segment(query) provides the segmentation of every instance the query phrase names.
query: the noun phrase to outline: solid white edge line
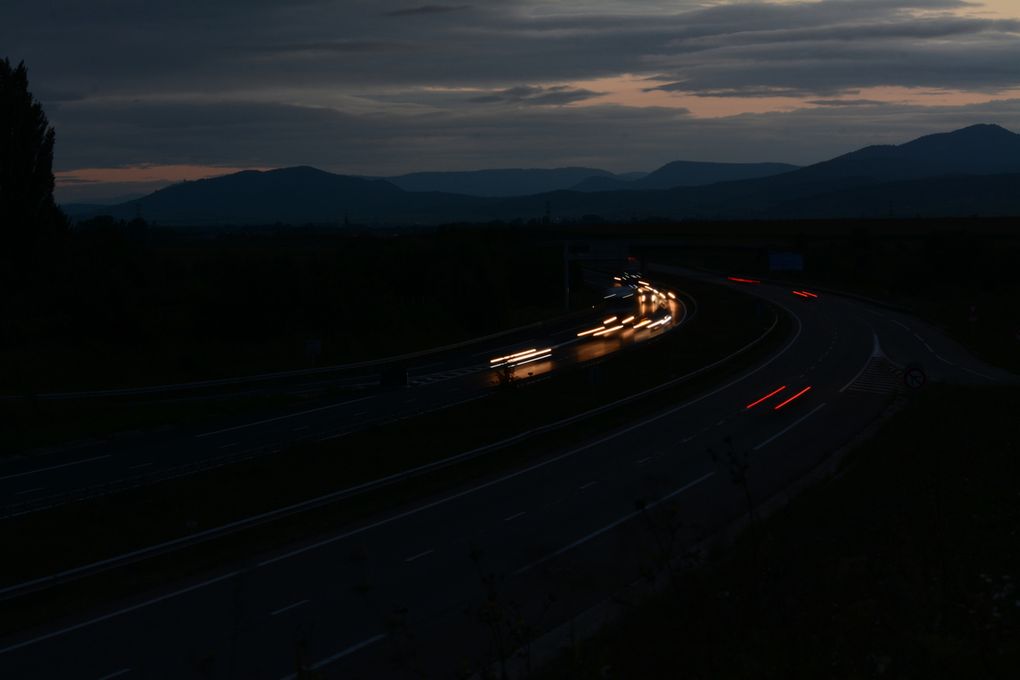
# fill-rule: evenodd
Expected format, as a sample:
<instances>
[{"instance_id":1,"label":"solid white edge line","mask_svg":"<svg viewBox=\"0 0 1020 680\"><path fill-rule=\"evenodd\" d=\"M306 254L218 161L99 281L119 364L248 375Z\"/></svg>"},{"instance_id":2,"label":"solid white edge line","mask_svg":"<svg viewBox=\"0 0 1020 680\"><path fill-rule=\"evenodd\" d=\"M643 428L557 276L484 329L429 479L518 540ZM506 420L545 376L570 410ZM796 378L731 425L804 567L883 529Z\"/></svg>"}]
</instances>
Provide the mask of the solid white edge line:
<instances>
[{"instance_id":1,"label":"solid white edge line","mask_svg":"<svg viewBox=\"0 0 1020 680\"><path fill-rule=\"evenodd\" d=\"M5 647L0 649L0 656L45 640L50 639L132 612L195 590L203 588L209 585L229 579L240 574L239 569L173 592L169 593L75 624Z\"/></svg>"},{"instance_id":2,"label":"solid white edge line","mask_svg":"<svg viewBox=\"0 0 1020 680\"><path fill-rule=\"evenodd\" d=\"M791 430L827 405L828 403L824 402L817 406L811 411L768 439L754 447L753 447L752 451L756 451L766 446Z\"/></svg>"},{"instance_id":3,"label":"solid white edge line","mask_svg":"<svg viewBox=\"0 0 1020 680\"><path fill-rule=\"evenodd\" d=\"M270 613L270 616L276 616L278 615L296 608L308 603L309 602L308 598L300 601L287 605L276 610Z\"/></svg>"},{"instance_id":4,"label":"solid white edge line","mask_svg":"<svg viewBox=\"0 0 1020 680\"><path fill-rule=\"evenodd\" d=\"M22 477L47 471L63 468L112 457L111 453L80 460L17 473L7 475L0 477L0 481Z\"/></svg>"},{"instance_id":5,"label":"solid white edge line","mask_svg":"<svg viewBox=\"0 0 1020 680\"><path fill-rule=\"evenodd\" d=\"M436 551L433 549L429 549L404 559L404 563L410 563L429 555Z\"/></svg>"},{"instance_id":6,"label":"solid white edge line","mask_svg":"<svg viewBox=\"0 0 1020 680\"><path fill-rule=\"evenodd\" d=\"M131 668L125 668L120 670L104 676L103 676L97 680L111 680L114 678L120 677L129 673L134 669Z\"/></svg>"},{"instance_id":7,"label":"solid white edge line","mask_svg":"<svg viewBox=\"0 0 1020 680\"><path fill-rule=\"evenodd\" d=\"M308 669L313 671L321 669L327 665L353 653L358 651L387 637L386 634L379 634L355 644L335 654L325 658L311 665ZM281 680L296 680L297 674L291 674L283 677Z\"/></svg>"},{"instance_id":8,"label":"solid white edge line","mask_svg":"<svg viewBox=\"0 0 1020 680\"><path fill-rule=\"evenodd\" d=\"M215 435L247 428L267 423L274 422L291 418L340 407L373 398L378 395L370 395L368 396L343 402L315 408L266 419L195 435L195 438L203 438Z\"/></svg>"},{"instance_id":9,"label":"solid white edge line","mask_svg":"<svg viewBox=\"0 0 1020 680\"><path fill-rule=\"evenodd\" d=\"M686 484L663 497L647 505L643 509L633 511L557 550L527 564L514 572L515 576L522 574L560 555L597 537L630 520L642 513L667 501L715 475L714 470Z\"/></svg>"},{"instance_id":10,"label":"solid white edge line","mask_svg":"<svg viewBox=\"0 0 1020 680\"><path fill-rule=\"evenodd\" d=\"M990 381L996 383L1000 382L999 379L969 368L964 366L960 366L961 369Z\"/></svg>"}]
</instances>

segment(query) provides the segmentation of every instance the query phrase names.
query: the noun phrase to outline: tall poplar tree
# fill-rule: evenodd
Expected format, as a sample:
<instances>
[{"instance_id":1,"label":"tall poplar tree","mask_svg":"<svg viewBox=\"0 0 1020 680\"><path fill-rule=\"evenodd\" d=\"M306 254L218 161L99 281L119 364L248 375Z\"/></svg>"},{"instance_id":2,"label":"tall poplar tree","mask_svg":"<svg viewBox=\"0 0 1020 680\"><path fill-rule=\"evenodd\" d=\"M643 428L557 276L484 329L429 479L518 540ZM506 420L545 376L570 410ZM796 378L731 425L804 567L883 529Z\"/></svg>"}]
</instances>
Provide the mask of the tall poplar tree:
<instances>
[{"instance_id":1,"label":"tall poplar tree","mask_svg":"<svg viewBox=\"0 0 1020 680\"><path fill-rule=\"evenodd\" d=\"M53 199L54 179L52 168L55 133L39 103L29 91L27 70L23 62L14 68L6 58L0 62L0 260L20 261L31 252L47 243L53 236L66 229L68 223Z\"/></svg>"}]
</instances>

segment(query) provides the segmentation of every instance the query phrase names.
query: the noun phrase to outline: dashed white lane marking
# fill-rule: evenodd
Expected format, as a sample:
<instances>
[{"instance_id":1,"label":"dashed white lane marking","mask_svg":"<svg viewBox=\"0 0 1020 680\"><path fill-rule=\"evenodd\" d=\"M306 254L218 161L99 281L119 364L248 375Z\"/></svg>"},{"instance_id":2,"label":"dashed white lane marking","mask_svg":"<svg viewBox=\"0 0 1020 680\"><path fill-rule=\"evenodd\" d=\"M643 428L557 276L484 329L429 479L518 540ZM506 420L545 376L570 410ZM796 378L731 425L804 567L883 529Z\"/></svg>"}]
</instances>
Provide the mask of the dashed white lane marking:
<instances>
[{"instance_id":1,"label":"dashed white lane marking","mask_svg":"<svg viewBox=\"0 0 1020 680\"><path fill-rule=\"evenodd\" d=\"M666 502L715 475L714 470L686 484L667 495L651 503L647 504L643 510L635 510L571 543L547 555L527 564L514 572L515 576L526 572L603 534L632 519L642 513Z\"/></svg>"},{"instance_id":2,"label":"dashed white lane marking","mask_svg":"<svg viewBox=\"0 0 1020 680\"><path fill-rule=\"evenodd\" d=\"M517 513L516 513L505 518L504 519L505 522L509 522L521 517L526 514L526 511L522 511Z\"/></svg>"},{"instance_id":3,"label":"dashed white lane marking","mask_svg":"<svg viewBox=\"0 0 1020 680\"><path fill-rule=\"evenodd\" d=\"M386 634L380 634L362 641L321 660L311 665L310 670L314 671L319 670L327 665L386 638ZM281 680L296 680L296 674L291 674L283 677Z\"/></svg>"},{"instance_id":4,"label":"dashed white lane marking","mask_svg":"<svg viewBox=\"0 0 1020 680\"><path fill-rule=\"evenodd\" d=\"M578 488L580 489L578 490L584 490L589 488L598 484L597 480L591 482L587 483Z\"/></svg>"},{"instance_id":5,"label":"dashed white lane marking","mask_svg":"<svg viewBox=\"0 0 1020 680\"><path fill-rule=\"evenodd\" d=\"M34 488L28 489L21 491L15 493L15 495L24 495L32 493L43 490L46 487L36 487Z\"/></svg>"},{"instance_id":6,"label":"dashed white lane marking","mask_svg":"<svg viewBox=\"0 0 1020 680\"><path fill-rule=\"evenodd\" d=\"M434 553L434 549L430 549L407 558L405 558L404 562L407 563L413 562L419 559Z\"/></svg>"},{"instance_id":7,"label":"dashed white lane marking","mask_svg":"<svg viewBox=\"0 0 1020 680\"><path fill-rule=\"evenodd\" d=\"M962 369L968 372L993 382L998 382L998 380L994 377L971 369L963 366L961 366Z\"/></svg>"},{"instance_id":8,"label":"dashed white lane marking","mask_svg":"<svg viewBox=\"0 0 1020 680\"><path fill-rule=\"evenodd\" d=\"M642 465L646 463L651 460L652 457L646 457L636 461L637 466L638 465Z\"/></svg>"},{"instance_id":9,"label":"dashed white lane marking","mask_svg":"<svg viewBox=\"0 0 1020 680\"><path fill-rule=\"evenodd\" d=\"M912 332L909 326L897 320L889 318L890 317L884 317L887 318L893 323L899 326L905 330L909 332Z\"/></svg>"},{"instance_id":10,"label":"dashed white lane marking","mask_svg":"<svg viewBox=\"0 0 1020 680\"><path fill-rule=\"evenodd\" d=\"M238 445L239 442L232 442L222 445L218 446L219 449L224 449L233 447Z\"/></svg>"},{"instance_id":11,"label":"dashed white lane marking","mask_svg":"<svg viewBox=\"0 0 1020 680\"><path fill-rule=\"evenodd\" d=\"M299 607L310 602L306 599L285 606L278 609L270 613L270 616L276 616Z\"/></svg>"},{"instance_id":12,"label":"dashed white lane marking","mask_svg":"<svg viewBox=\"0 0 1020 680\"><path fill-rule=\"evenodd\" d=\"M337 408L369 399L374 398L374 394L365 397L311 409L239 425L196 435L197 439L256 426L262 424L283 420L309 414Z\"/></svg>"},{"instance_id":13,"label":"dashed white lane marking","mask_svg":"<svg viewBox=\"0 0 1020 680\"><path fill-rule=\"evenodd\" d=\"M82 464L94 461L110 458L113 454L106 454L81 460L31 470L23 472L0 476L0 481L11 479L18 478L51 470L59 469Z\"/></svg>"},{"instance_id":14,"label":"dashed white lane marking","mask_svg":"<svg viewBox=\"0 0 1020 680\"><path fill-rule=\"evenodd\" d=\"M148 607L154 604L174 598L186 593L201 589L213 584L227 580L239 575L240 571L231 572L209 579L182 589L177 590L85 621L46 633L41 635L0 649L0 655L49 639L55 638L76 630L82 629L122 615Z\"/></svg>"},{"instance_id":15,"label":"dashed white lane marking","mask_svg":"<svg viewBox=\"0 0 1020 680\"><path fill-rule=\"evenodd\" d=\"M130 466L126 469L140 469L140 468L149 466L154 464L154 462L152 461L147 461L149 462L145 462Z\"/></svg>"},{"instance_id":16,"label":"dashed white lane marking","mask_svg":"<svg viewBox=\"0 0 1020 680\"><path fill-rule=\"evenodd\" d=\"M310 429L310 425L302 425L294 428L293 427L293 431L297 432L306 430Z\"/></svg>"},{"instance_id":17,"label":"dashed white lane marking","mask_svg":"<svg viewBox=\"0 0 1020 680\"><path fill-rule=\"evenodd\" d=\"M811 411L768 439L754 447L752 450L756 451L766 446L791 430L798 425L806 420L827 405L825 402L817 406Z\"/></svg>"},{"instance_id":18,"label":"dashed white lane marking","mask_svg":"<svg viewBox=\"0 0 1020 680\"><path fill-rule=\"evenodd\" d=\"M926 349L938 360L951 366L955 366L959 365L947 359L946 359L936 352L924 338L915 332L913 334L916 339L923 344Z\"/></svg>"},{"instance_id":19,"label":"dashed white lane marking","mask_svg":"<svg viewBox=\"0 0 1020 680\"><path fill-rule=\"evenodd\" d=\"M125 668L120 670L104 676L103 676L97 680L110 680L114 678L121 677L131 672L132 672L132 668Z\"/></svg>"}]
</instances>

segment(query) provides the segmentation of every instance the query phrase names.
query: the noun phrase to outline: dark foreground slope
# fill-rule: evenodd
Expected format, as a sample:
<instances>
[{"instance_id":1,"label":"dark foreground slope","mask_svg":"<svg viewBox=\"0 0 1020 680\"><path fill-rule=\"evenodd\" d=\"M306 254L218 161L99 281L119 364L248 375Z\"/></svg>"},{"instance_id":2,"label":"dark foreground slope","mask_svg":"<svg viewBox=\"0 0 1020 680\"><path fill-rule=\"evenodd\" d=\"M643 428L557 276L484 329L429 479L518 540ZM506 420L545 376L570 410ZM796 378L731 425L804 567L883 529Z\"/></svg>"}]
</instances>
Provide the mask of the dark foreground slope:
<instances>
[{"instance_id":1,"label":"dark foreground slope","mask_svg":"<svg viewBox=\"0 0 1020 680\"><path fill-rule=\"evenodd\" d=\"M597 637L570 650L540 676L546 678L835 678L1011 678L1020 664L1020 560L1015 549L1016 516L1020 513L1018 427L1009 410L1018 397L1014 388L980 389L943 387L922 396L847 459L841 477L815 488L745 535L732 547L709 556L699 568L673 573L669 588L655 599L642 604Z\"/></svg>"}]
</instances>

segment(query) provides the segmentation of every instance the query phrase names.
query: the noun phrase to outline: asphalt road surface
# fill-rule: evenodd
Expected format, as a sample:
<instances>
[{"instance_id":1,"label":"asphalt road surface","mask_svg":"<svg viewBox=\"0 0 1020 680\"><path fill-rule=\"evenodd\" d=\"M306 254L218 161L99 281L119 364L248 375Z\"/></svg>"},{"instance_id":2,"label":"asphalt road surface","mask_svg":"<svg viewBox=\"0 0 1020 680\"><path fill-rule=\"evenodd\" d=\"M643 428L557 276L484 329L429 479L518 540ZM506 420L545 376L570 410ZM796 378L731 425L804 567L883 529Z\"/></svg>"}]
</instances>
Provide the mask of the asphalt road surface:
<instances>
[{"instance_id":1,"label":"asphalt road surface","mask_svg":"<svg viewBox=\"0 0 1020 680\"><path fill-rule=\"evenodd\" d=\"M1013 379L979 362L927 324L904 315L831 294L804 300L777 286L757 285L746 290L784 305L796 318L790 341L761 364L698 397L657 412L597 440L581 442L531 466L473 483L286 551L258 556L197 582L179 584L80 618L0 642L0 676L90 678L291 678L300 664L334 678L412 677L412 670L443 678L491 662L512 636L491 621L520 620L545 630L566 621L640 577L650 549L664 531L688 541L737 516L744 508L742 494L709 450L749 455L752 496L761 500L785 488L875 420L902 388L902 367L919 363L928 379L983 384Z\"/></svg>"}]
</instances>

